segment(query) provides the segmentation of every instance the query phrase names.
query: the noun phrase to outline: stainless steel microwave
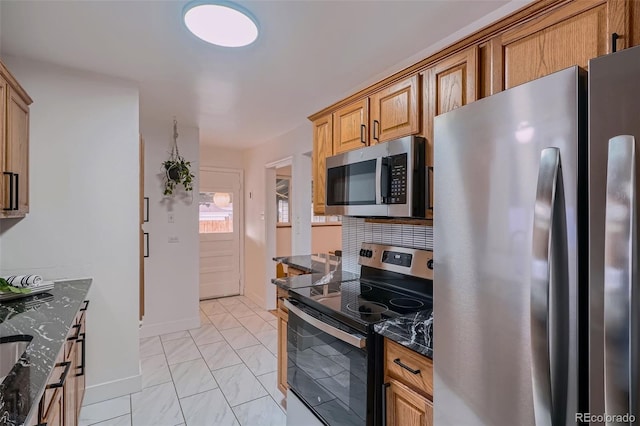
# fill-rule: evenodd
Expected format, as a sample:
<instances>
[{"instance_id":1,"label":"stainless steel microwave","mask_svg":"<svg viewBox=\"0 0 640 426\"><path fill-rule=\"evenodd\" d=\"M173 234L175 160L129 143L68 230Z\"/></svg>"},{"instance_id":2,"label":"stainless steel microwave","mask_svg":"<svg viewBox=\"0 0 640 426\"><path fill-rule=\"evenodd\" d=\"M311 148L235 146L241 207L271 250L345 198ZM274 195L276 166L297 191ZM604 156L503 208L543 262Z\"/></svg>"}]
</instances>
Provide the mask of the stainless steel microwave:
<instances>
[{"instance_id":1,"label":"stainless steel microwave","mask_svg":"<svg viewBox=\"0 0 640 426\"><path fill-rule=\"evenodd\" d=\"M426 139L416 136L408 136L403 138L343 153L327 158L326 163L326 213L332 215L388 217L404 217L425 218L427 209L427 173L425 161Z\"/></svg>"}]
</instances>

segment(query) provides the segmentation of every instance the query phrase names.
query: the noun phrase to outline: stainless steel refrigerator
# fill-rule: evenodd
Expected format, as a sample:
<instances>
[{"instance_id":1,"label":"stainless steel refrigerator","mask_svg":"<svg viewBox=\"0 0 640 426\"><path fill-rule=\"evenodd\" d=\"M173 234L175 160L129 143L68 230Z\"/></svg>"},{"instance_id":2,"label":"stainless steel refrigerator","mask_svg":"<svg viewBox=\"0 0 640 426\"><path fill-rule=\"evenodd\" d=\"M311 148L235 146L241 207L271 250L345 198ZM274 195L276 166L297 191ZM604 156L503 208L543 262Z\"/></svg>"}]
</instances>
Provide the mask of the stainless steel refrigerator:
<instances>
[{"instance_id":1,"label":"stainless steel refrigerator","mask_svg":"<svg viewBox=\"0 0 640 426\"><path fill-rule=\"evenodd\" d=\"M640 47L590 61L589 72L573 67L507 90L435 118L434 305L434 425L576 425L591 415L638 413L637 363L639 359L637 317L636 183L638 166L635 137L640 141ZM591 417L591 424L603 424L604 419Z\"/></svg>"}]
</instances>

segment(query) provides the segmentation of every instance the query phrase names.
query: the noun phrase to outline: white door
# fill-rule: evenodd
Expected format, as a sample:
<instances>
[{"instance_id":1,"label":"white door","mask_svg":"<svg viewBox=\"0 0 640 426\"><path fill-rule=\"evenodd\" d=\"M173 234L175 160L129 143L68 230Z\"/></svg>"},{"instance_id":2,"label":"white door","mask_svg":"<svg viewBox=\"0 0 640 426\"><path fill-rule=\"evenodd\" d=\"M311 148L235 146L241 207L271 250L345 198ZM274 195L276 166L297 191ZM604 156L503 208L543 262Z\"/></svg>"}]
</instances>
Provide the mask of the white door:
<instances>
[{"instance_id":1,"label":"white door","mask_svg":"<svg viewBox=\"0 0 640 426\"><path fill-rule=\"evenodd\" d=\"M241 176L241 171L219 171L200 169L200 210L199 221L200 243L200 299L236 295L240 294L240 224L241 216L240 212Z\"/></svg>"}]
</instances>

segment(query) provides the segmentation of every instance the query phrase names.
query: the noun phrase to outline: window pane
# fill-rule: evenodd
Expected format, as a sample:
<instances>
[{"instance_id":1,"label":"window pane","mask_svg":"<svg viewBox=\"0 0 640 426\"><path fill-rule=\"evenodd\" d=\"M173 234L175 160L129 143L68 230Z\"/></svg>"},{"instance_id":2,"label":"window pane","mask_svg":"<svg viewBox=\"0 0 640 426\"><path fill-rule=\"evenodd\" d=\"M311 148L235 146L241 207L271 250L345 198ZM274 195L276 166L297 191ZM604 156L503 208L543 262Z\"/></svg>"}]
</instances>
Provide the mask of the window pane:
<instances>
[{"instance_id":1,"label":"window pane","mask_svg":"<svg viewBox=\"0 0 640 426\"><path fill-rule=\"evenodd\" d=\"M290 207L289 202L290 180L289 178L276 178L276 193L277 215L277 223L290 223Z\"/></svg>"},{"instance_id":2,"label":"window pane","mask_svg":"<svg viewBox=\"0 0 640 426\"><path fill-rule=\"evenodd\" d=\"M201 192L199 206L199 233L229 233L233 232L233 206L232 193L220 192Z\"/></svg>"}]
</instances>

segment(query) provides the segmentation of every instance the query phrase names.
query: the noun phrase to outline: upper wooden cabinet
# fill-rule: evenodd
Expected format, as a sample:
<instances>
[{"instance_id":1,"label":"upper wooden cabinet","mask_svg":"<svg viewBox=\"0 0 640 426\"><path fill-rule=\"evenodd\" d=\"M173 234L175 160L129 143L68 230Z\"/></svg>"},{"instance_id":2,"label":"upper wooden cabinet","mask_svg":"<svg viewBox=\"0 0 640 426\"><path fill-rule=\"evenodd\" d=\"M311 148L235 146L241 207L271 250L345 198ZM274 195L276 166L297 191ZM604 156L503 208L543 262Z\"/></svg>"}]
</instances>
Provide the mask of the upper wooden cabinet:
<instances>
[{"instance_id":1,"label":"upper wooden cabinet","mask_svg":"<svg viewBox=\"0 0 640 426\"><path fill-rule=\"evenodd\" d=\"M318 119L313 122L314 133L313 142L312 175L313 183L313 206L314 214L319 215L325 215L326 177L326 157L333 155L332 137L333 127L333 118L331 114L327 115Z\"/></svg>"},{"instance_id":2,"label":"upper wooden cabinet","mask_svg":"<svg viewBox=\"0 0 640 426\"><path fill-rule=\"evenodd\" d=\"M611 33L616 31L608 29L608 21L614 21L614 16L608 13L608 6L606 1L581 0L575 1L505 32L500 37L504 57L502 58L504 81L504 88L510 88L574 65L588 68L588 60L609 53L611 42ZM624 48L624 42L621 38L618 42L618 48ZM618 1L610 1L609 3L623 4Z\"/></svg>"},{"instance_id":3,"label":"upper wooden cabinet","mask_svg":"<svg viewBox=\"0 0 640 426\"><path fill-rule=\"evenodd\" d=\"M369 99L370 105L370 144L375 144L413 134L420 133L420 119L419 84L420 80L418 74L406 79L371 95Z\"/></svg>"},{"instance_id":4,"label":"upper wooden cabinet","mask_svg":"<svg viewBox=\"0 0 640 426\"><path fill-rule=\"evenodd\" d=\"M0 218L7 217L24 217L29 211L29 106L32 100L5 67L0 63L0 169L2 173L0 188Z\"/></svg>"},{"instance_id":5,"label":"upper wooden cabinet","mask_svg":"<svg viewBox=\"0 0 640 426\"><path fill-rule=\"evenodd\" d=\"M367 98L350 104L339 109L333 113L333 154L337 154L366 146L368 145L368 132L369 102Z\"/></svg>"}]
</instances>

